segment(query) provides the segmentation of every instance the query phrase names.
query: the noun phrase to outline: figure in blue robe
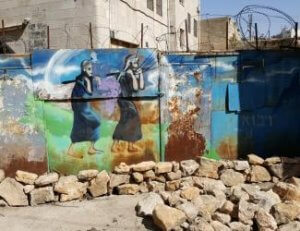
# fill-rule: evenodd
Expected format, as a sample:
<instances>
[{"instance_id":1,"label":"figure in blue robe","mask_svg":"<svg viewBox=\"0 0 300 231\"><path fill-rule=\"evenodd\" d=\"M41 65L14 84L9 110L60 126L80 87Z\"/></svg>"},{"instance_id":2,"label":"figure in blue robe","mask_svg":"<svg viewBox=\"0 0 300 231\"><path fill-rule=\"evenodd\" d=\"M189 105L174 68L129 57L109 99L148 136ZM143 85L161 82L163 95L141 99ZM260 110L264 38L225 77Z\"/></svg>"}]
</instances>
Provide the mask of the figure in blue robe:
<instances>
[{"instance_id":1,"label":"figure in blue robe","mask_svg":"<svg viewBox=\"0 0 300 231\"><path fill-rule=\"evenodd\" d=\"M133 93L138 91L144 89L144 80L141 68L139 68L139 61L137 57L130 54L125 60L125 66L123 71L119 75L117 79L119 82L121 91L119 95L118 101L118 105L120 109L120 119L117 125L113 134L113 138L114 142L112 147L112 151L118 150L116 147L119 141L124 141L128 142L128 152L140 150L137 146L134 146L134 143L142 138L141 122L138 111L136 106L132 100Z\"/></svg>"},{"instance_id":2,"label":"figure in blue robe","mask_svg":"<svg viewBox=\"0 0 300 231\"><path fill-rule=\"evenodd\" d=\"M73 148L74 143L86 141L90 141L90 146L88 150L88 154L92 155L97 153L98 150L94 146L96 142L100 136L100 118L92 108L90 103L88 99L93 95L94 85L94 78L92 74L92 63L89 61L83 61L81 65L82 71L80 75L76 77L74 88L73 87L71 98L72 98L71 102L72 108L74 115L73 125L70 138L72 142L68 150L68 153L70 156L77 157L74 153Z\"/></svg>"}]
</instances>

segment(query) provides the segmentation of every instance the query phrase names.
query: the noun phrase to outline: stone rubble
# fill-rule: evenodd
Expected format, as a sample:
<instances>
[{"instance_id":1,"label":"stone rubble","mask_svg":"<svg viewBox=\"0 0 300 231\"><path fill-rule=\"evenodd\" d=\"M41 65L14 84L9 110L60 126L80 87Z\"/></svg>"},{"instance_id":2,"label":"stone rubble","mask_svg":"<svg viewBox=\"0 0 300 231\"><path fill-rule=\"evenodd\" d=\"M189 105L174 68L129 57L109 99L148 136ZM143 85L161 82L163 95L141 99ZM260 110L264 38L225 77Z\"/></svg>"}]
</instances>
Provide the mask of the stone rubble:
<instances>
[{"instance_id":1,"label":"stone rubble","mask_svg":"<svg viewBox=\"0 0 300 231\"><path fill-rule=\"evenodd\" d=\"M26 172L24 171L19 170L16 172L16 176L15 178L18 182L26 184L33 185L35 181L38 177L38 175L33 173Z\"/></svg>"},{"instance_id":2,"label":"stone rubble","mask_svg":"<svg viewBox=\"0 0 300 231\"><path fill-rule=\"evenodd\" d=\"M106 171L104 170L99 173L98 173L96 177L90 181L90 186L89 184L88 190L93 197L97 197L99 196L106 195L108 192L108 183L110 179L110 178Z\"/></svg>"},{"instance_id":3,"label":"stone rubble","mask_svg":"<svg viewBox=\"0 0 300 231\"><path fill-rule=\"evenodd\" d=\"M137 214L140 216L151 216L155 207L160 204L163 205L164 203L164 201L161 196L157 194L152 192L153 193L146 194L146 196L140 201L138 203L136 207L137 211Z\"/></svg>"},{"instance_id":4,"label":"stone rubble","mask_svg":"<svg viewBox=\"0 0 300 231\"><path fill-rule=\"evenodd\" d=\"M82 170L81 172L80 170L77 176L78 179L82 181L88 181L93 179L98 175L99 171L97 170Z\"/></svg>"},{"instance_id":5,"label":"stone rubble","mask_svg":"<svg viewBox=\"0 0 300 231\"><path fill-rule=\"evenodd\" d=\"M59 178L59 174L55 173L57 172L53 172L51 173L42 175L37 178L34 183L37 186L44 186L56 183L57 181L58 183Z\"/></svg>"},{"instance_id":6,"label":"stone rubble","mask_svg":"<svg viewBox=\"0 0 300 231\"><path fill-rule=\"evenodd\" d=\"M300 177L300 159L273 157L265 160L251 153L246 160L222 160L218 161L200 157L196 160L186 160L179 162L172 162L156 163L152 161L148 161L132 165L121 163L115 167L112 173L90 169L81 171L77 175L61 176L55 172L43 174L39 176L33 173L17 170L15 178L5 177L4 171L0 169L0 206L34 206L39 204L61 202L73 200L91 199L112 194L134 195L138 193L147 193L143 199L137 204L137 215L151 217L160 230L215 231L225 231L229 230L244 231L256 230L273 231L300 230Z\"/></svg>"},{"instance_id":7,"label":"stone rubble","mask_svg":"<svg viewBox=\"0 0 300 231\"><path fill-rule=\"evenodd\" d=\"M43 204L49 202L55 201L55 197L54 193L53 188L48 186L49 187L43 187L35 189L30 192L30 205L33 206L40 204Z\"/></svg>"},{"instance_id":8,"label":"stone rubble","mask_svg":"<svg viewBox=\"0 0 300 231\"><path fill-rule=\"evenodd\" d=\"M153 220L155 224L165 231L171 230L179 226L186 220L186 216L185 213L178 209L170 207L166 205L162 205L160 204L156 206L155 207L153 211Z\"/></svg>"},{"instance_id":9,"label":"stone rubble","mask_svg":"<svg viewBox=\"0 0 300 231\"><path fill-rule=\"evenodd\" d=\"M13 206L25 206L29 205L28 199L24 192L23 191L23 185L15 180L15 179L7 177L1 182L0 187L0 198L1 198L6 201L8 205Z\"/></svg>"}]
</instances>

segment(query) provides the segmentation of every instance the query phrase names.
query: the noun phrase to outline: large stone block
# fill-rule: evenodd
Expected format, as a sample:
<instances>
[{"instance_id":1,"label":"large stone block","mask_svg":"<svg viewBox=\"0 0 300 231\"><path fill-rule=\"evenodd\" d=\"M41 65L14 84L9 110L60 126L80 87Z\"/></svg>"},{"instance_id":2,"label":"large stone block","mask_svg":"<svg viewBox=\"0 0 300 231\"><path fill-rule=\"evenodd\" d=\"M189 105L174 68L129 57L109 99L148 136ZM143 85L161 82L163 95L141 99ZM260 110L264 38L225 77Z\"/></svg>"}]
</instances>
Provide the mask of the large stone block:
<instances>
[{"instance_id":1,"label":"large stone block","mask_svg":"<svg viewBox=\"0 0 300 231\"><path fill-rule=\"evenodd\" d=\"M271 176L267 169L262 166L256 165L258 166L252 166L250 174L250 181L253 182L260 182L271 181Z\"/></svg>"},{"instance_id":2,"label":"large stone block","mask_svg":"<svg viewBox=\"0 0 300 231\"><path fill-rule=\"evenodd\" d=\"M88 183L88 182L83 183L79 182L76 176L62 176L59 180L55 185L54 187L54 191L60 193L60 201L65 202L63 201L68 201L77 199L81 199L87 191Z\"/></svg>"},{"instance_id":3,"label":"large stone block","mask_svg":"<svg viewBox=\"0 0 300 231\"><path fill-rule=\"evenodd\" d=\"M185 202L181 204L176 207L178 209L184 212L188 219L191 221L197 217L199 211L198 210L198 209L193 203L189 202Z\"/></svg>"},{"instance_id":4,"label":"large stone block","mask_svg":"<svg viewBox=\"0 0 300 231\"><path fill-rule=\"evenodd\" d=\"M165 183L158 182L156 181L151 181L149 182L148 183L148 187L149 191L153 192L157 192L164 191L165 189Z\"/></svg>"},{"instance_id":5,"label":"large stone block","mask_svg":"<svg viewBox=\"0 0 300 231\"><path fill-rule=\"evenodd\" d=\"M292 184L285 183L283 182L279 182L273 187L273 191L279 195L283 201L296 201L300 202L300 191L298 187Z\"/></svg>"},{"instance_id":6,"label":"large stone block","mask_svg":"<svg viewBox=\"0 0 300 231\"><path fill-rule=\"evenodd\" d=\"M253 165L263 165L264 161L264 159L254 154L249 154L247 157L250 164Z\"/></svg>"},{"instance_id":7,"label":"large stone block","mask_svg":"<svg viewBox=\"0 0 300 231\"><path fill-rule=\"evenodd\" d=\"M103 169L92 181L91 179L90 185L88 188L88 190L94 198L95 197L96 197L104 195L108 193L108 183L110 179L110 178L106 171L104 170Z\"/></svg>"},{"instance_id":8,"label":"large stone block","mask_svg":"<svg viewBox=\"0 0 300 231\"><path fill-rule=\"evenodd\" d=\"M277 224L275 220L272 215L267 212L263 209L259 209L256 213L255 216L255 220L257 224L259 229L263 229L276 230L277 228Z\"/></svg>"},{"instance_id":9,"label":"large stone block","mask_svg":"<svg viewBox=\"0 0 300 231\"><path fill-rule=\"evenodd\" d=\"M140 183L143 182L144 179L143 174L142 174L138 172L134 172L132 175L133 178L136 183Z\"/></svg>"},{"instance_id":10,"label":"large stone block","mask_svg":"<svg viewBox=\"0 0 300 231\"><path fill-rule=\"evenodd\" d=\"M279 178L280 179L286 179L292 177L299 177L300 175L300 170L299 172L300 164L292 164L281 162L283 163L272 164L274 165L269 165L268 168L271 174Z\"/></svg>"},{"instance_id":11,"label":"large stone block","mask_svg":"<svg viewBox=\"0 0 300 231\"><path fill-rule=\"evenodd\" d=\"M179 170L175 172L171 172L167 173L167 179L172 181L173 180L177 180L181 178L182 176L182 172Z\"/></svg>"},{"instance_id":12,"label":"large stone block","mask_svg":"<svg viewBox=\"0 0 300 231\"><path fill-rule=\"evenodd\" d=\"M205 191L210 191L219 190L225 192L226 188L224 184L221 180L217 180L209 178L201 177L193 177L194 184Z\"/></svg>"},{"instance_id":13,"label":"large stone block","mask_svg":"<svg viewBox=\"0 0 300 231\"><path fill-rule=\"evenodd\" d=\"M219 173L218 175L219 168L221 164L218 161L210 159L203 157L201 157L200 160L200 164L197 172L196 175L201 177L205 177L217 179L219 178Z\"/></svg>"},{"instance_id":14,"label":"large stone block","mask_svg":"<svg viewBox=\"0 0 300 231\"><path fill-rule=\"evenodd\" d=\"M230 228L227 226L218 221L212 221L211 224L214 230L215 231L230 231Z\"/></svg>"},{"instance_id":15,"label":"large stone block","mask_svg":"<svg viewBox=\"0 0 300 231\"><path fill-rule=\"evenodd\" d=\"M183 176L190 176L194 174L199 167L199 164L194 160L185 160L180 162L180 166L182 171Z\"/></svg>"},{"instance_id":16,"label":"large stone block","mask_svg":"<svg viewBox=\"0 0 300 231\"><path fill-rule=\"evenodd\" d=\"M115 167L113 172L118 174L129 173L131 169L130 166L129 167L126 163L122 162L117 166Z\"/></svg>"},{"instance_id":17,"label":"large stone block","mask_svg":"<svg viewBox=\"0 0 300 231\"><path fill-rule=\"evenodd\" d=\"M228 170L223 171L220 177L220 178L225 185L230 187L233 186L244 183L245 181L245 176L242 174L231 169L226 169Z\"/></svg>"},{"instance_id":18,"label":"large stone block","mask_svg":"<svg viewBox=\"0 0 300 231\"><path fill-rule=\"evenodd\" d=\"M153 213L153 220L156 225L161 229L164 231L168 231L173 229L179 226L186 220L186 216L185 213L177 209L164 205L157 205L154 210Z\"/></svg>"},{"instance_id":19,"label":"large stone block","mask_svg":"<svg viewBox=\"0 0 300 231\"><path fill-rule=\"evenodd\" d=\"M59 176L56 172L52 172L52 173L42 175L38 177L35 181L35 185L40 186L44 186L49 185L55 183L59 180Z\"/></svg>"},{"instance_id":20,"label":"large stone block","mask_svg":"<svg viewBox=\"0 0 300 231\"><path fill-rule=\"evenodd\" d=\"M137 211L137 214L140 216L151 216L155 207L159 204L163 205L164 203L164 202L160 195L156 193L150 193L146 195L138 202L138 203L136 207Z\"/></svg>"},{"instance_id":21,"label":"large stone block","mask_svg":"<svg viewBox=\"0 0 300 231\"><path fill-rule=\"evenodd\" d=\"M130 179L130 175L126 174L110 174L110 181L109 186L112 190L115 186L116 187L120 185L129 183Z\"/></svg>"},{"instance_id":22,"label":"large stone block","mask_svg":"<svg viewBox=\"0 0 300 231\"><path fill-rule=\"evenodd\" d=\"M91 170L83 170L79 171L78 175L77 176L79 180L83 181L87 181L91 180L96 177L99 172L100 171L93 169L89 169Z\"/></svg>"},{"instance_id":23,"label":"large stone block","mask_svg":"<svg viewBox=\"0 0 300 231\"><path fill-rule=\"evenodd\" d=\"M117 187L118 189L118 193L121 195L134 195L139 192L139 185L135 184L123 184L125 185L121 185Z\"/></svg>"},{"instance_id":24,"label":"large stone block","mask_svg":"<svg viewBox=\"0 0 300 231\"><path fill-rule=\"evenodd\" d=\"M234 169L238 171L244 171L250 169L250 166L248 161L235 160L234 162L233 160L234 165Z\"/></svg>"},{"instance_id":25,"label":"large stone block","mask_svg":"<svg viewBox=\"0 0 300 231\"><path fill-rule=\"evenodd\" d=\"M157 163L155 169L155 173L158 174L168 173L172 171L173 165L171 162L159 162L161 163Z\"/></svg>"},{"instance_id":26,"label":"large stone block","mask_svg":"<svg viewBox=\"0 0 300 231\"><path fill-rule=\"evenodd\" d=\"M38 175L33 173L23 171L19 170L16 172L16 176L15 179L19 182L26 184L28 184L33 185L35 181L38 177Z\"/></svg>"},{"instance_id":27,"label":"large stone block","mask_svg":"<svg viewBox=\"0 0 300 231\"><path fill-rule=\"evenodd\" d=\"M10 206L26 206L28 205L28 201L27 197L23 191L23 185L18 182L14 179L10 178L7 178L3 180L0 185L0 197L4 199Z\"/></svg>"},{"instance_id":28,"label":"large stone block","mask_svg":"<svg viewBox=\"0 0 300 231\"><path fill-rule=\"evenodd\" d=\"M169 191L177 191L175 190L179 189L181 181L182 180L173 180L175 181L170 181L166 182L166 190Z\"/></svg>"},{"instance_id":29,"label":"large stone block","mask_svg":"<svg viewBox=\"0 0 300 231\"><path fill-rule=\"evenodd\" d=\"M131 166L133 170L134 171L139 172L143 172L154 169L156 165L157 164L153 161L144 161L146 162L142 162Z\"/></svg>"},{"instance_id":30,"label":"large stone block","mask_svg":"<svg viewBox=\"0 0 300 231\"><path fill-rule=\"evenodd\" d=\"M275 205L274 206L271 211L272 215L274 216L277 223L278 224L284 224L294 220L298 218L300 218L300 206L297 204L292 202L289 202L285 203L279 203Z\"/></svg>"},{"instance_id":31,"label":"large stone block","mask_svg":"<svg viewBox=\"0 0 300 231\"><path fill-rule=\"evenodd\" d=\"M43 204L49 202L55 201L55 196L52 187L42 187L44 188L40 188L34 189L34 190L30 192L30 202L31 206L34 206L39 204Z\"/></svg>"},{"instance_id":32,"label":"large stone block","mask_svg":"<svg viewBox=\"0 0 300 231\"><path fill-rule=\"evenodd\" d=\"M195 187L189 187L184 189L183 189L180 194L180 195L182 198L190 201L194 199L200 195L200 191L199 188Z\"/></svg>"}]
</instances>

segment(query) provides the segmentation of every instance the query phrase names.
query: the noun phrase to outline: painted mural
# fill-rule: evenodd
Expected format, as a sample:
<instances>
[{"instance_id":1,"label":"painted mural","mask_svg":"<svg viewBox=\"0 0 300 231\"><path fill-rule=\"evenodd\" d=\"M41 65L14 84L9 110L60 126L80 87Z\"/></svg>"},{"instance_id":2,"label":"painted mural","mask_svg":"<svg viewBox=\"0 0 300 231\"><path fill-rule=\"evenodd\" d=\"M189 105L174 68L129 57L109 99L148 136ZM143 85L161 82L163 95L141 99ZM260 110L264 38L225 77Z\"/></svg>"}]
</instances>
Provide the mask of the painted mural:
<instances>
[{"instance_id":1,"label":"painted mural","mask_svg":"<svg viewBox=\"0 0 300 231\"><path fill-rule=\"evenodd\" d=\"M48 171L56 171L63 174L74 174L83 169L103 169L110 170L121 162L131 164L146 160L163 161L190 159L203 155L212 158L236 159L245 157L248 153L255 153L264 157L275 155L294 156L300 153L298 142L300 138L299 120L300 114L300 83L300 54L292 51L244 51L236 53L203 55L191 54L162 54L150 49L129 49L103 50L37 50L30 56L0 56L0 166L11 176L18 169L41 173Z\"/></svg>"},{"instance_id":2,"label":"painted mural","mask_svg":"<svg viewBox=\"0 0 300 231\"><path fill-rule=\"evenodd\" d=\"M134 163L146 160L152 160L156 161L160 159L160 132L158 100L158 84L159 73L156 53L151 50L68 50L48 51L33 53L33 72L37 73L33 78L35 89L35 94L38 100L44 100L46 109L44 110L46 131L47 148L50 170L66 173L74 173L81 169L92 168L109 170L121 162Z\"/></svg>"}]
</instances>

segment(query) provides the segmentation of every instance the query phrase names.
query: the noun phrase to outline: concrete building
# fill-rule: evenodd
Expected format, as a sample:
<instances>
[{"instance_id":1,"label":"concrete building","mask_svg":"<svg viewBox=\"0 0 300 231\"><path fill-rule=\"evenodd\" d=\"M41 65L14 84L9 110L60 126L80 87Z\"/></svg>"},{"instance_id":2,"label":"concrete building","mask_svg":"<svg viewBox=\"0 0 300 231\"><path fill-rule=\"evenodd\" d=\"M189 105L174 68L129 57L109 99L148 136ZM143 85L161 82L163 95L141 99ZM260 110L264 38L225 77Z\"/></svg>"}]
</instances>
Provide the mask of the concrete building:
<instances>
[{"instance_id":1,"label":"concrete building","mask_svg":"<svg viewBox=\"0 0 300 231\"><path fill-rule=\"evenodd\" d=\"M278 34L272 37L275 38L282 39L295 38L296 34L296 32L295 28L289 28L286 27L282 28L281 32ZM297 32L299 38L300 35L300 30L299 28Z\"/></svg>"},{"instance_id":2,"label":"concrete building","mask_svg":"<svg viewBox=\"0 0 300 231\"><path fill-rule=\"evenodd\" d=\"M9 45L5 48L3 44L1 48L9 52L22 53L32 51L33 48L49 48L53 49L68 48L111 48L122 47L133 48L137 47L154 48L165 51L166 50L179 51L186 50L188 42L190 50L198 50L198 35L197 24L199 12L199 0L25 0L0 0L0 20L2 20L2 29L0 29L0 43ZM188 30L188 36L186 36L186 26ZM187 26L184 24L187 19Z\"/></svg>"},{"instance_id":3,"label":"concrete building","mask_svg":"<svg viewBox=\"0 0 300 231\"><path fill-rule=\"evenodd\" d=\"M222 17L220 18L214 18L204 19L200 21L200 27L201 29L199 39L200 46L200 50L203 51L218 50L235 49L239 48L241 39L238 29L234 20L229 17Z\"/></svg>"}]
</instances>

